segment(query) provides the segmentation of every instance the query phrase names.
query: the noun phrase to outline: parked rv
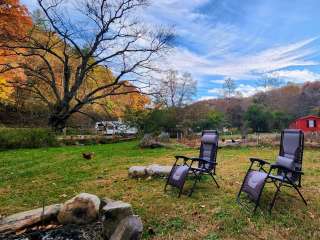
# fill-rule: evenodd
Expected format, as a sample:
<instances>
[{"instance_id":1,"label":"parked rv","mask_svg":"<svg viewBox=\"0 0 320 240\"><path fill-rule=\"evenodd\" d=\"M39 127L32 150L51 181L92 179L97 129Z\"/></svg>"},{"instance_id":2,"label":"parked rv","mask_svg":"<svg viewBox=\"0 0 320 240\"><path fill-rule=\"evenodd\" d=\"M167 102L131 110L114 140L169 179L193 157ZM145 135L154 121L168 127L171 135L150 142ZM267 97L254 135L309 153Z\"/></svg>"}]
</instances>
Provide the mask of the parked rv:
<instances>
[{"instance_id":1,"label":"parked rv","mask_svg":"<svg viewBox=\"0 0 320 240\"><path fill-rule=\"evenodd\" d=\"M121 135L125 136L136 135L138 132L137 128L131 127L127 125L120 121L102 121L100 122L96 122L95 128L97 132L108 135Z\"/></svg>"}]
</instances>

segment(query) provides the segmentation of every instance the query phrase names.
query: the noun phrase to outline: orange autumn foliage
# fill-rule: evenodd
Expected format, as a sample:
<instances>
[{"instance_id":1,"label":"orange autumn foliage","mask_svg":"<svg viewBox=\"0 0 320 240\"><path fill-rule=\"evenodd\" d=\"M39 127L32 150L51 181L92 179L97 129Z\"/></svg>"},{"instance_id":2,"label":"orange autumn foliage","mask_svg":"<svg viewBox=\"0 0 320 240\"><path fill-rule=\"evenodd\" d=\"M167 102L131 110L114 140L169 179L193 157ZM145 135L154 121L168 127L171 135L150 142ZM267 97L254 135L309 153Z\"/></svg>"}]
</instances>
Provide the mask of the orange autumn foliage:
<instances>
[{"instance_id":1,"label":"orange autumn foliage","mask_svg":"<svg viewBox=\"0 0 320 240\"><path fill-rule=\"evenodd\" d=\"M100 100L98 105L93 106L93 111L102 115L106 114L110 117L118 119L123 117L127 108L134 110L143 110L146 105L150 104L151 100L149 97L139 92L137 88L125 80L125 86L120 87L116 92L120 93L123 92L131 92L127 94L109 96Z\"/></svg>"},{"instance_id":2,"label":"orange autumn foliage","mask_svg":"<svg viewBox=\"0 0 320 240\"><path fill-rule=\"evenodd\" d=\"M30 16L26 7L20 4L19 0L0 0L0 44L5 44L9 42L13 39L20 39L24 38L32 26L32 20ZM8 72L0 75L0 99L7 99L12 91L12 89L6 84L9 79L16 78L24 78L24 75L22 71L17 71L13 72ZM11 63L19 60L17 56L11 55L9 50L0 50L0 64Z\"/></svg>"},{"instance_id":3,"label":"orange autumn foliage","mask_svg":"<svg viewBox=\"0 0 320 240\"><path fill-rule=\"evenodd\" d=\"M140 110L144 109L147 104L150 104L150 98L138 92L133 92L135 93L125 94L127 95L110 96L109 98L113 105L114 106L110 109L114 116L119 118L123 117L126 108L129 108L133 110ZM137 89L133 86L129 86L131 87L125 87L124 86L122 90L119 91L133 91Z\"/></svg>"},{"instance_id":4,"label":"orange autumn foliage","mask_svg":"<svg viewBox=\"0 0 320 240\"><path fill-rule=\"evenodd\" d=\"M24 37L32 25L32 21L27 9L25 6L21 5L19 0L0 0L0 31L1 41L5 40L11 37Z\"/></svg>"}]
</instances>

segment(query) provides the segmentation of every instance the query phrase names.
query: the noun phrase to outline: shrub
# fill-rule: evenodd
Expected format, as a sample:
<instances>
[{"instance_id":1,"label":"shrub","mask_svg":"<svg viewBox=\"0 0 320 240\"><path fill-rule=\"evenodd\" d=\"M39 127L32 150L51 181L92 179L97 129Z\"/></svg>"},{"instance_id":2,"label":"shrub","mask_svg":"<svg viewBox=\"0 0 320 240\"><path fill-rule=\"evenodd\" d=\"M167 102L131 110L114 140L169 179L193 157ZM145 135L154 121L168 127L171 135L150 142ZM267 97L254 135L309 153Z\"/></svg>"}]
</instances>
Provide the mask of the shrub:
<instances>
[{"instance_id":1,"label":"shrub","mask_svg":"<svg viewBox=\"0 0 320 240\"><path fill-rule=\"evenodd\" d=\"M56 137L54 133L47 129L34 128L26 129L22 128L20 129L2 128L0 131L0 149L5 149L28 148L36 148L53 146L57 146L58 144Z\"/></svg>"}]
</instances>

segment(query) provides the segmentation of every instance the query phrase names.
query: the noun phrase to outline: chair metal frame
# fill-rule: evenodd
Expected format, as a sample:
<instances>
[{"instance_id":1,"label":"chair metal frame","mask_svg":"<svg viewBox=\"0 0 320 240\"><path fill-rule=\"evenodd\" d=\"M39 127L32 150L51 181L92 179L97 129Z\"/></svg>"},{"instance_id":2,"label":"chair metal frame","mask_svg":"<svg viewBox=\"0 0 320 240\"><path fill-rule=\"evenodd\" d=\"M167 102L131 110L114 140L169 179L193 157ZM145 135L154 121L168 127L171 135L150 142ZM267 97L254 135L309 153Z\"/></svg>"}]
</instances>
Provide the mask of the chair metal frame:
<instances>
[{"instance_id":1,"label":"chair metal frame","mask_svg":"<svg viewBox=\"0 0 320 240\"><path fill-rule=\"evenodd\" d=\"M187 166L188 168L188 176L191 172L192 173L195 179L193 183L192 187L188 195L189 196L191 196L196 186L197 182L201 181L202 176L205 175L210 175L217 186L219 189L220 187L218 183L215 178L216 172L216 168L217 162L216 162L218 147L218 138L217 141L215 148L211 153L212 157L211 160L213 161L208 161L199 157L192 157L180 156L182 155L175 156L175 161L168 177L165 185L164 190L166 192L169 181L171 177L174 172L176 167L181 166ZM217 138L219 136L218 131L214 130L205 130L202 132L202 136L206 134L213 134L217 135ZM184 184L187 180L185 178L183 183L179 188L178 186L179 192L178 198L179 196L179 199L181 195L183 190ZM211 164L210 168L203 167L199 167L205 164ZM201 143L200 150L200 157L202 153L202 151L203 143ZM198 162L198 167L193 167L194 162ZM179 164L179 159L183 159L183 164Z\"/></svg>"},{"instance_id":2,"label":"chair metal frame","mask_svg":"<svg viewBox=\"0 0 320 240\"><path fill-rule=\"evenodd\" d=\"M299 147L296 152L295 161L300 164L300 170L293 170L278 164L271 164L267 161L262 159L256 158L250 158L251 163L247 171L239 192L237 196L237 200L238 204L243 205L240 200L240 196L244 186L246 179L251 171L261 171L267 174L264 182L261 188L261 190L256 201L253 213L255 213L260 204L260 200L264 187L266 183L273 183L277 187L269 207L269 212L270 214L275 204L276 199L279 193L282 186L290 187L295 189L298 193L305 205L307 205L307 202L298 188L301 188L301 176L305 174L302 171L302 165L304 146L304 133L300 130L289 130L291 129L282 131L281 136L280 145L279 156L284 156L284 152L283 145L284 134L292 132L299 132ZM256 162L257 164L258 170L254 170L253 166ZM271 173L276 169L278 174L274 175ZM269 166L269 171L264 168L265 164ZM291 180L293 175L297 180ZM291 173L291 177L287 175Z\"/></svg>"}]
</instances>

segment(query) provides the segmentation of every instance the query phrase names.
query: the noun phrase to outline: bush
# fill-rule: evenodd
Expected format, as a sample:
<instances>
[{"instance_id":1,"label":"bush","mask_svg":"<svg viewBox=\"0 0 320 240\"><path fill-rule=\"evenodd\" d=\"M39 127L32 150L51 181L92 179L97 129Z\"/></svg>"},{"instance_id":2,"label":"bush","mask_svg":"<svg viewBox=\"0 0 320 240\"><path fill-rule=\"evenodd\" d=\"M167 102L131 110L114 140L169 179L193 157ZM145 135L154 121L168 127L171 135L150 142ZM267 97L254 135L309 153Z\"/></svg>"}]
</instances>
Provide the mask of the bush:
<instances>
[{"instance_id":1,"label":"bush","mask_svg":"<svg viewBox=\"0 0 320 240\"><path fill-rule=\"evenodd\" d=\"M0 130L0 149L5 149L28 148L36 148L53 146L57 146L58 144L55 134L50 131L46 129L35 128L31 129L16 129L4 128Z\"/></svg>"}]
</instances>

